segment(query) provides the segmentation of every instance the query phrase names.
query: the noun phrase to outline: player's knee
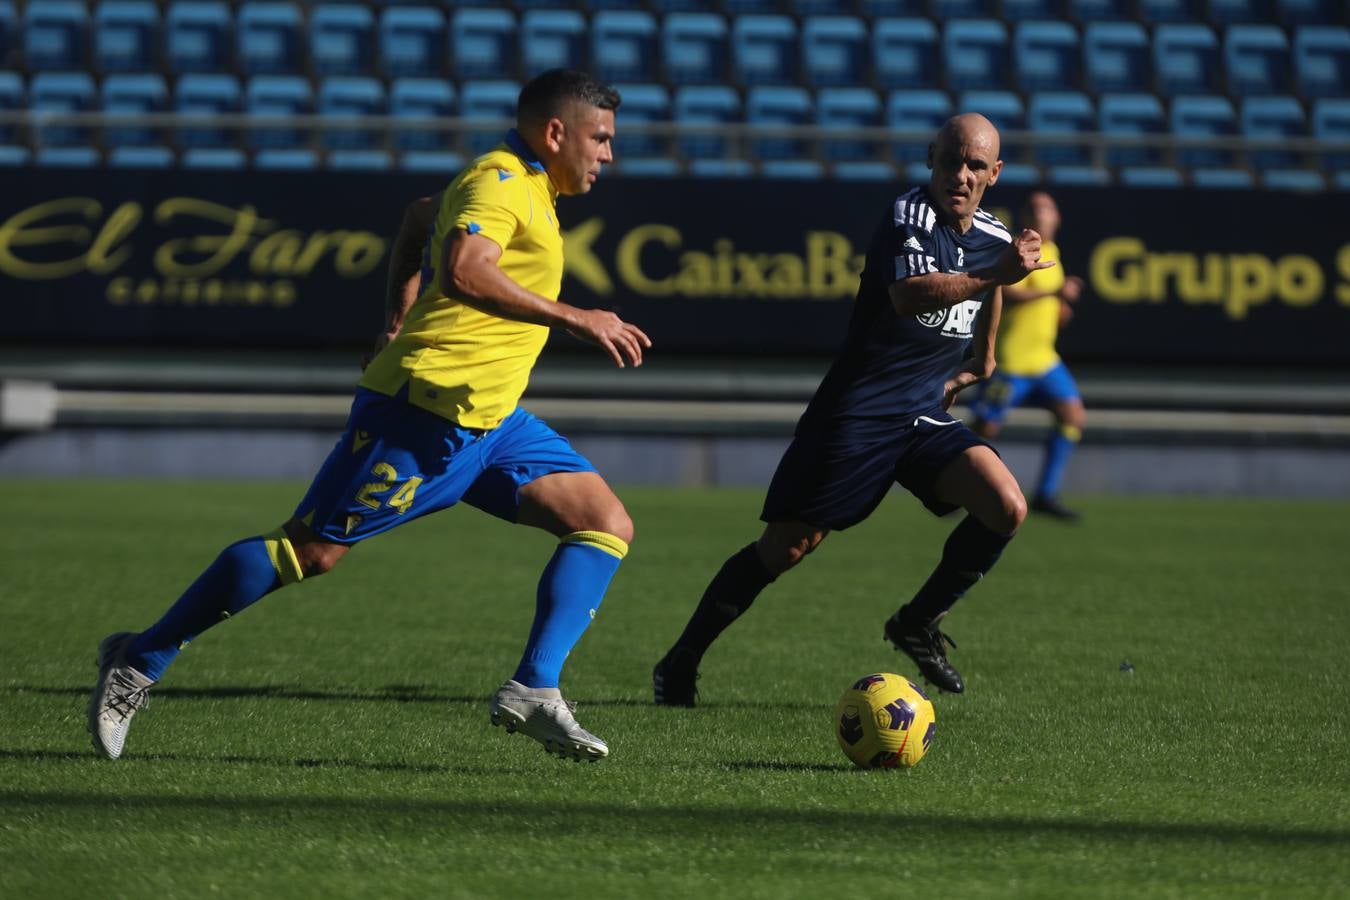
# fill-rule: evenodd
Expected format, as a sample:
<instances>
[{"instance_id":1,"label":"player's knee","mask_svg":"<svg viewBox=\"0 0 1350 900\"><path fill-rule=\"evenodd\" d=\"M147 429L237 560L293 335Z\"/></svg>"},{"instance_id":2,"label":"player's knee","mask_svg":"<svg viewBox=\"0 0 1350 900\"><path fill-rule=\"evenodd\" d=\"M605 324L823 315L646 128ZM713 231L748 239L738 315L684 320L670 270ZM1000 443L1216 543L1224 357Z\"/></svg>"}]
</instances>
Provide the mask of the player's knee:
<instances>
[{"instance_id":1,"label":"player's knee","mask_svg":"<svg viewBox=\"0 0 1350 900\"><path fill-rule=\"evenodd\" d=\"M617 501L608 505L593 517L593 521L588 523L587 527L574 529L579 530L600 531L614 536L631 545L634 539L635 531L634 523L621 502Z\"/></svg>"},{"instance_id":2,"label":"player's knee","mask_svg":"<svg viewBox=\"0 0 1350 900\"><path fill-rule=\"evenodd\" d=\"M322 539L306 525L294 519L286 523L283 529L290 550L303 578L310 578L330 572L351 548L347 545L340 544Z\"/></svg>"},{"instance_id":3,"label":"player's knee","mask_svg":"<svg viewBox=\"0 0 1350 900\"><path fill-rule=\"evenodd\" d=\"M798 565L819 546L824 537L824 533L815 533L804 536L786 536L774 534L770 529L756 544L761 559L768 570L776 576Z\"/></svg>"},{"instance_id":4,"label":"player's knee","mask_svg":"<svg viewBox=\"0 0 1350 900\"><path fill-rule=\"evenodd\" d=\"M993 529L1003 534L1011 534L1020 528L1028 513L1028 507L1024 496L1019 488L1014 484L1003 489L1000 495L1000 508L998 514L998 520Z\"/></svg>"}]
</instances>

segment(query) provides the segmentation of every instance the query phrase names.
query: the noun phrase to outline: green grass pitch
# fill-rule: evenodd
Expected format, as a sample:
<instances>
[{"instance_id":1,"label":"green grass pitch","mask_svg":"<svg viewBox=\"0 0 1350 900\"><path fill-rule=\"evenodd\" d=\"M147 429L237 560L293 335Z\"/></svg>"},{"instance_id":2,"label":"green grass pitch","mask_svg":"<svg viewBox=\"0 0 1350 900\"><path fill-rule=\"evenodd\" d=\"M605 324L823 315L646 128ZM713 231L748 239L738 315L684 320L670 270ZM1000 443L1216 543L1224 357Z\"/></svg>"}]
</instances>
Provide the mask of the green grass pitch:
<instances>
[{"instance_id":1,"label":"green grass pitch","mask_svg":"<svg viewBox=\"0 0 1350 900\"><path fill-rule=\"evenodd\" d=\"M705 660L698 710L657 709L650 704L650 671L723 559L756 535L760 491L624 489L639 535L593 627L573 654L563 682L583 724L610 741L611 759L589 766L551 759L533 741L489 727L486 700L514 666L532 616L534 585L553 539L458 508L364 544L332 574L273 595L185 651L131 731L122 761L95 759L83 728L96 644L109 631L147 626L226 542L276 526L298 498L299 484L4 479L0 553L0 897L903 897L1277 897L1350 896L1350 608L1348 504L1143 498L1088 499L1080 528L1032 519L991 576L948 619L968 693L935 698L938 732L928 755L913 771L861 772L848 766L833 737L833 704L852 680L874 671L913 672L881 639L881 622L925 578L953 521L936 520L898 493L865 525L829 539L803 567L771 587Z\"/></svg>"}]
</instances>

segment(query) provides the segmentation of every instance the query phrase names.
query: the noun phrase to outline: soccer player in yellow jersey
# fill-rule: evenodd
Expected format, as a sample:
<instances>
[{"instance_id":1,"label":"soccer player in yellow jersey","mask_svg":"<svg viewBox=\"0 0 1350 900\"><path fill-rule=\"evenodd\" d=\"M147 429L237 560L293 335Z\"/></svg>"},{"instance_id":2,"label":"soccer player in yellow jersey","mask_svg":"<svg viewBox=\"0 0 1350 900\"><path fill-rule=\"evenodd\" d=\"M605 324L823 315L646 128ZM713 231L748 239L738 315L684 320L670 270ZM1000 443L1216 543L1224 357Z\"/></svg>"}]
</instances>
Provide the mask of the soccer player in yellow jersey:
<instances>
[{"instance_id":1,"label":"soccer player in yellow jersey","mask_svg":"<svg viewBox=\"0 0 1350 900\"><path fill-rule=\"evenodd\" d=\"M1029 509L1066 521L1076 521L1080 515L1060 502L1059 489L1068 461L1081 437L1086 415L1077 384L1055 350L1058 328L1072 316L1071 305L1079 300L1083 286L1081 279L1065 275L1062 265L1031 272L1021 283L1003 288L1004 308L996 345L997 369L972 405L975 431L988 439L996 436L1009 409L1026 403L1049 409L1056 421L1047 441L1041 470ZM1041 259L1060 261L1060 252L1055 240L1062 220L1056 203L1049 193L1037 190L1029 195L1023 214L1025 226L1042 235Z\"/></svg>"},{"instance_id":2,"label":"soccer player in yellow jersey","mask_svg":"<svg viewBox=\"0 0 1350 900\"><path fill-rule=\"evenodd\" d=\"M518 97L517 126L496 149L475 160L436 198L413 203L394 246L386 327L358 388L346 429L291 518L278 529L231 544L156 623L144 632L111 634L99 647L99 680L89 702L88 723L95 748L108 759L120 756L131 719L182 647L199 633L238 613L277 588L328 572L359 541L462 501L501 518L550 531L561 540L539 582L535 618L519 666L489 703L492 724L523 732L560 757L594 760L608 755L607 743L580 727L558 687L563 662L594 616L634 534L623 505L592 466L559 435L517 404L551 327L562 328L601 347L618 367L640 364L650 341L640 329L608 311L582 309L558 302L563 270L563 243L555 209L557 196L587 193L612 155L618 92L580 72L554 69L529 82ZM420 265L406 269L407 247L424 247Z\"/></svg>"}]
</instances>

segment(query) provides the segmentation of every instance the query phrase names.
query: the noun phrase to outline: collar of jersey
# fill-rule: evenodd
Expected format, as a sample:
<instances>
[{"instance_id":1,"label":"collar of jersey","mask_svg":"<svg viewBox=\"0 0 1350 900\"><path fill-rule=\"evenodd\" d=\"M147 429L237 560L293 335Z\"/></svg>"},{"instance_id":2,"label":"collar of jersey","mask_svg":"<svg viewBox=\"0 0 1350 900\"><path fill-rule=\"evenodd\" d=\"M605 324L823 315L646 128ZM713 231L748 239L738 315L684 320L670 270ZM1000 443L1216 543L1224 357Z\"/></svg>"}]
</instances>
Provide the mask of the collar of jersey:
<instances>
[{"instance_id":1,"label":"collar of jersey","mask_svg":"<svg viewBox=\"0 0 1350 900\"><path fill-rule=\"evenodd\" d=\"M508 130L505 140L507 146L528 165L535 170L542 173L546 171L545 167L515 128Z\"/></svg>"}]
</instances>

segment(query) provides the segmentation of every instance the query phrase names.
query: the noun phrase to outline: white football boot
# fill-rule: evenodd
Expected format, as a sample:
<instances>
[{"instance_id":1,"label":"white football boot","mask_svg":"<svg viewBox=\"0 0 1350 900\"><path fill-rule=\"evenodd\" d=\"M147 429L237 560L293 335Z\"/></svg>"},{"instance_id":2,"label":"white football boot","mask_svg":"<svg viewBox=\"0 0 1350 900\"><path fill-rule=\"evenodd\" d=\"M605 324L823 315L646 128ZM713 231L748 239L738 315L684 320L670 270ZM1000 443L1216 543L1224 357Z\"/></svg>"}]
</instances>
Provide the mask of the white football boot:
<instances>
[{"instance_id":1,"label":"white football boot","mask_svg":"<svg viewBox=\"0 0 1350 900\"><path fill-rule=\"evenodd\" d=\"M126 663L124 656L126 647L136 635L128 632L119 632L106 637L99 646L97 664L99 668L98 680L90 698L88 709L88 727L94 748L108 759L120 758L132 717L149 702L148 690L154 681Z\"/></svg>"},{"instance_id":2,"label":"white football boot","mask_svg":"<svg viewBox=\"0 0 1350 900\"><path fill-rule=\"evenodd\" d=\"M520 732L540 742L548 753L578 761L595 761L608 756L608 747L604 741L582 728L573 716L576 704L564 700L558 688L529 688L513 680L507 680L492 699L490 707L492 725L506 728L509 733Z\"/></svg>"}]
</instances>

